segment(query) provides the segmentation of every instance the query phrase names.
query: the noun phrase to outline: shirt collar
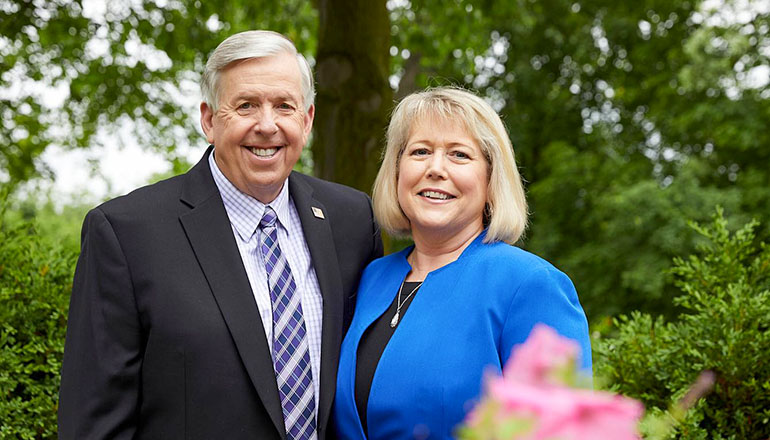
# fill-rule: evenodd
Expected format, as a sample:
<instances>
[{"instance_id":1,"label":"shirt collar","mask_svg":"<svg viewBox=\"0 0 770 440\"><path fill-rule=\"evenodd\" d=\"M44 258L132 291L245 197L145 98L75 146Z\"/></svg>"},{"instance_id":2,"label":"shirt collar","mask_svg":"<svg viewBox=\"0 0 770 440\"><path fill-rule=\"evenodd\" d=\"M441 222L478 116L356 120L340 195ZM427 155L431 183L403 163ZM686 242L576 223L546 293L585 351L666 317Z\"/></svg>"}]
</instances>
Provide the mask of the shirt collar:
<instances>
[{"instance_id":1,"label":"shirt collar","mask_svg":"<svg viewBox=\"0 0 770 440\"><path fill-rule=\"evenodd\" d=\"M251 196L244 193L234 186L220 170L214 159L215 149L209 156L209 165L216 185L221 195L227 213L231 223L243 241L249 241L258 227L267 205L271 206L276 213L278 223L286 230L289 223L289 195L287 182L285 181L277 197L271 202L266 205Z\"/></svg>"}]
</instances>

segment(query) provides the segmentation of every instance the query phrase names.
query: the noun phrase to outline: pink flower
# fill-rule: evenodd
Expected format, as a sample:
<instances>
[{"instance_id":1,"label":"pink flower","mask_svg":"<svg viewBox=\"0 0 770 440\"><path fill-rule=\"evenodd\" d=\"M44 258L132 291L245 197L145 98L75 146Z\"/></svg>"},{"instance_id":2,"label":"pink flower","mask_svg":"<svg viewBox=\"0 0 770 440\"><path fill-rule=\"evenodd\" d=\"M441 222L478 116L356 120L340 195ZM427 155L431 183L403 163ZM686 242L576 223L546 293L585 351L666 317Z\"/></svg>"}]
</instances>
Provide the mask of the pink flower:
<instances>
[{"instance_id":1,"label":"pink flower","mask_svg":"<svg viewBox=\"0 0 770 440\"><path fill-rule=\"evenodd\" d=\"M506 364L504 370L504 376L509 379L532 384L551 384L559 382L555 375L567 369L573 368L575 360L579 352L579 346L575 341L561 336L552 328L543 324L536 324L525 343L514 347L513 354Z\"/></svg>"},{"instance_id":2,"label":"pink flower","mask_svg":"<svg viewBox=\"0 0 770 440\"><path fill-rule=\"evenodd\" d=\"M525 343L516 347L504 370L503 376L490 375L486 376L486 391L483 400L467 418L466 438L483 438L529 440L639 440L637 425L643 413L643 406L638 401L611 393L572 388L577 368L575 360L580 348L577 343L561 336L554 330L544 325L536 325Z\"/></svg>"},{"instance_id":3,"label":"pink flower","mask_svg":"<svg viewBox=\"0 0 770 440\"><path fill-rule=\"evenodd\" d=\"M529 384L497 377L491 380L488 388L489 396L502 404L502 417L534 418L536 421L534 431L525 439L530 440L560 439L581 440L639 440L636 426L643 413L643 406L637 401L610 393L575 389L555 385L549 386Z\"/></svg>"}]
</instances>

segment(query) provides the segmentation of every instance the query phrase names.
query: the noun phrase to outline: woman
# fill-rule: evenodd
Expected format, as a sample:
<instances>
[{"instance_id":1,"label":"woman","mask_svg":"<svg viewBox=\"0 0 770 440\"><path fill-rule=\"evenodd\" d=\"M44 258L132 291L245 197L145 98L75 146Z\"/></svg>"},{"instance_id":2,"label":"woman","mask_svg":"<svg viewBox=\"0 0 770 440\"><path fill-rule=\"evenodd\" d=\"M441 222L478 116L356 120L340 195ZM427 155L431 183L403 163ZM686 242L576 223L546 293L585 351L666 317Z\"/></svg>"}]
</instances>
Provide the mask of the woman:
<instances>
[{"instance_id":1,"label":"woman","mask_svg":"<svg viewBox=\"0 0 770 440\"><path fill-rule=\"evenodd\" d=\"M339 437L351 439L451 438L455 429L480 394L483 373L490 368L500 372L514 345L524 341L535 324L542 322L581 343L583 368L592 368L587 322L570 278L541 258L513 246L525 229L527 212L523 187L505 128L496 112L483 100L469 92L453 88L437 88L408 96L395 108L388 130L387 147L373 190L374 210L379 223L391 234L411 234L415 246L372 262L364 272L359 288L355 314L341 349L334 414Z\"/></svg>"}]
</instances>

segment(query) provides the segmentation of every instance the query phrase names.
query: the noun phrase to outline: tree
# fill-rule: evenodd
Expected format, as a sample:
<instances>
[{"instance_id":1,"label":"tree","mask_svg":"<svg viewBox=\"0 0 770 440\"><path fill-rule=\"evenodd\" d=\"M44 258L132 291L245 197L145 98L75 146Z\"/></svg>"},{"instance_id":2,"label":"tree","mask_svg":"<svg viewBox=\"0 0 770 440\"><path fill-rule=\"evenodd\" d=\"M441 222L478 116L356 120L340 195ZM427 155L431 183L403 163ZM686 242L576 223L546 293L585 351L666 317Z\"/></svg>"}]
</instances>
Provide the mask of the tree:
<instances>
[{"instance_id":1,"label":"tree","mask_svg":"<svg viewBox=\"0 0 770 440\"><path fill-rule=\"evenodd\" d=\"M767 133L761 127L770 109L766 86L758 88L742 82L735 63L743 59L743 71L768 62L760 47L767 42L768 11L749 13L744 22L714 24L700 2L641 2L583 2L553 1L530 6L521 1L520 15L542 6L529 22L525 16L510 23L533 23L511 31L512 51L519 47L518 66L508 69L534 81L515 81L511 87L513 103L504 110L514 122L512 132L522 132L524 175L532 182L529 187L533 210L533 226L526 246L561 264L575 278L589 314L595 317L639 308L653 312L677 313L670 300L676 290L663 270L674 255L692 250L698 238L686 228L686 218L703 221L716 203L723 204L732 219L744 220L750 216L767 217L768 211ZM529 103L518 98L522 93L533 100L532 89L550 98ZM548 110L567 114L552 117ZM547 40L538 46L530 40Z\"/></svg>"},{"instance_id":2,"label":"tree","mask_svg":"<svg viewBox=\"0 0 770 440\"><path fill-rule=\"evenodd\" d=\"M7 147L0 150L0 166L7 172L3 179L13 184L40 175L52 177L37 159L48 146L57 145L67 148L82 148L120 140L116 132L120 124L131 124L139 145L163 152L175 166L176 174L188 167L178 151L179 143L202 144L197 122L180 103L180 96L198 94L197 84L206 58L216 45L232 33L255 28L269 28L288 35L305 54L314 53L317 13L309 2L298 0L278 2L244 1L216 3L187 0L175 2L128 2L120 0L88 3L88 10L80 0L66 0L59 2L32 2L12 0L0 7L1 53L0 100L4 109L0 114L0 141Z\"/></svg>"},{"instance_id":3,"label":"tree","mask_svg":"<svg viewBox=\"0 0 770 440\"><path fill-rule=\"evenodd\" d=\"M346 184L369 192L378 168L383 136L392 102L392 91L388 82L389 64L390 31L388 13L384 2L374 2L367 0L346 1L338 0L320 0L318 4L320 19L316 70L317 92L317 103L314 140L312 149L316 176Z\"/></svg>"},{"instance_id":4,"label":"tree","mask_svg":"<svg viewBox=\"0 0 770 440\"><path fill-rule=\"evenodd\" d=\"M770 92L766 82L747 80L752 76L767 77L770 12L758 2L739 12L740 3L728 0L716 10L705 10L705 1L653 0L633 2L553 0L500 2L480 1L463 2L482 18L478 21L487 49L477 50L469 61L463 51L443 50L447 59L456 54L465 63L421 63L420 69L432 77L451 78L485 96L499 108L509 129L528 189L532 224L523 245L557 264L573 277L591 319L639 308L654 312L676 314L670 298L676 290L663 270L673 256L692 250L698 238L686 228L686 219L705 220L715 204L721 203L733 219L770 215L770 180L766 125L770 110ZM403 43L412 53L424 49L414 38ZM452 29L473 29L462 20L452 21ZM417 88L431 84L431 79L417 74ZM416 18L422 10L412 5Z\"/></svg>"},{"instance_id":5,"label":"tree","mask_svg":"<svg viewBox=\"0 0 770 440\"><path fill-rule=\"evenodd\" d=\"M720 209L710 224L693 226L707 240L688 259L677 258L671 271L680 290L675 300L684 312L672 321L637 312L622 316L613 322L619 333L615 336L597 341L595 355L598 376L607 379L610 389L642 400L652 413L660 413L684 396L689 386L702 371L711 370L717 375L714 389L687 414L675 437L683 439L766 439L770 433L770 390L767 385L770 380L770 369L764 361L770 345L770 247L755 238L756 221L751 221L734 233L730 232Z\"/></svg>"},{"instance_id":6,"label":"tree","mask_svg":"<svg viewBox=\"0 0 770 440\"><path fill-rule=\"evenodd\" d=\"M376 170L386 117L393 100L422 87L452 83L476 90L498 108L509 129L527 186L531 208L531 227L522 245L556 263L574 279L591 319L637 308L675 314L670 298L675 292L671 278L662 271L672 257L692 250L698 238L686 228L686 219L704 220L716 202L724 206L731 220L770 216L770 131L770 92L768 88L770 13L760 2L723 1L718 10L706 10L704 0L646 0L635 2L600 0L483 0L355 2L289 0L281 3L242 0L221 5L190 0L129 3L113 0L101 15L84 10L79 0L37 4L14 0L0 8L2 66L0 128L0 164L14 182L42 172L35 160L50 143L79 148L115 138L99 135L122 121L131 120L141 144L164 151L180 173L187 165L179 156L178 143L201 144L196 124L176 101L176 94L197 95L197 76L208 53L226 36L246 28L268 27L289 35L317 67L318 109L312 159L317 175L369 190ZM65 90L66 104L62 110L28 91L8 91L21 77Z\"/></svg>"},{"instance_id":7,"label":"tree","mask_svg":"<svg viewBox=\"0 0 770 440\"><path fill-rule=\"evenodd\" d=\"M409 67L422 58L435 65L427 71L439 72L444 63L455 60L446 53L457 47L452 37L466 38L466 44L483 44L485 37L462 26L457 34L449 34L429 19L436 11L447 7L448 17L469 23L480 14L467 14L465 2L456 0L451 4L430 0L419 12L421 27L410 26L411 5L407 2L386 8L386 2L342 2L335 0L268 2L256 0L213 4L192 0L128 3L121 0L109 0L102 10L85 10L81 0L55 2L40 6L19 0L11 0L0 13L4 15L0 27L6 37L1 41L3 70L9 72L0 79L0 90L13 88L21 82L45 87L43 94L58 95L63 103L44 103L46 98L28 88L1 96L8 110L1 113L0 140L10 147L0 152L0 164L6 171L5 181L18 182L39 175L52 177L37 159L50 144L77 149L116 141L115 126L131 124L141 146L162 151L174 165L174 173L183 172L187 165L178 151L179 142L194 145L201 143L196 122L179 103L178 95L196 95L198 76L208 53L226 36L245 29L268 28L287 34L316 65L318 89L318 108L312 161L304 155L304 164L313 162L316 174L369 191L376 172L388 113L392 107L391 62L400 70L403 57L389 55L391 35L406 35L425 48L416 50ZM406 75L413 80L418 70L412 69Z\"/></svg>"}]
</instances>

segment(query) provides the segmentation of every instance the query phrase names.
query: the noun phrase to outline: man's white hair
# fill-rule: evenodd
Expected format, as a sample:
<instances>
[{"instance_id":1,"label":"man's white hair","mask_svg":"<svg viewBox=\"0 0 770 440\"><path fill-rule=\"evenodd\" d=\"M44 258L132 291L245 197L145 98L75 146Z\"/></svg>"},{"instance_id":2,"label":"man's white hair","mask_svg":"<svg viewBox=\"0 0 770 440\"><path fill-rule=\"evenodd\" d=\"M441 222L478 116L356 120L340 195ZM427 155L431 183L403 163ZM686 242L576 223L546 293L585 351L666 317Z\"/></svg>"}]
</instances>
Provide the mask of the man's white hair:
<instances>
[{"instance_id":1,"label":"man's white hair","mask_svg":"<svg viewBox=\"0 0 770 440\"><path fill-rule=\"evenodd\" d=\"M201 91L203 100L214 110L218 109L219 101L219 75L232 62L242 60L267 57L285 53L296 56L301 78L301 89L305 111L308 111L314 102L315 91L312 74L309 64L305 57L299 53L293 43L286 37L276 32L261 30L253 30L232 35L219 44L207 61L201 80Z\"/></svg>"}]
</instances>

